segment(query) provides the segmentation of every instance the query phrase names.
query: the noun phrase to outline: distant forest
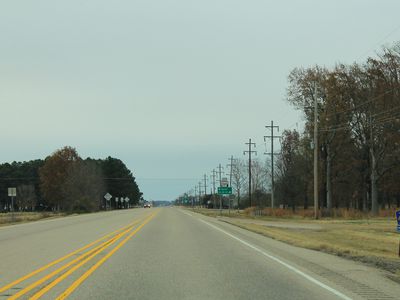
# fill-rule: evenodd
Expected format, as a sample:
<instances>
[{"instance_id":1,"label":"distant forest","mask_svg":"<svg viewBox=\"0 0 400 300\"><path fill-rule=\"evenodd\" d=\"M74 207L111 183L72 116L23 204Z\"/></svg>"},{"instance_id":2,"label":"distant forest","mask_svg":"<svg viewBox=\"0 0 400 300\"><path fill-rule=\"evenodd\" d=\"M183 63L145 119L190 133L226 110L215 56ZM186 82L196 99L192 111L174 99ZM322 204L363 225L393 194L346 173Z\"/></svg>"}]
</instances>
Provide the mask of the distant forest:
<instances>
[{"instance_id":1,"label":"distant forest","mask_svg":"<svg viewBox=\"0 0 400 300\"><path fill-rule=\"evenodd\" d=\"M137 203L143 197L132 173L120 159L109 157L105 159L94 159L90 158L82 159L73 147L64 147L43 160L39 159L25 162L16 162L0 164L0 211L5 212L13 210L18 211L49 211L72 212L86 212L109 209L129 208ZM11 186L17 189L17 195L13 201L13 207L7 191ZM106 192L113 196L108 202L104 198Z\"/></svg>"}]
</instances>

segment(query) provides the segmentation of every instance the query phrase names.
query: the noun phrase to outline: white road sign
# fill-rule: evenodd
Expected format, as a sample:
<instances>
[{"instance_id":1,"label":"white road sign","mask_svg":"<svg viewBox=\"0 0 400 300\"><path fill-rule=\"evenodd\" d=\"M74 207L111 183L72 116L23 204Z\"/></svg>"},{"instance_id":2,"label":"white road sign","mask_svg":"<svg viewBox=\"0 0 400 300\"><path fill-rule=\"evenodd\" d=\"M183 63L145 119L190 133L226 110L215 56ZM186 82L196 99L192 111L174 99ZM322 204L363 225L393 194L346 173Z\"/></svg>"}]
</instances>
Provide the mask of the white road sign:
<instances>
[{"instance_id":1,"label":"white road sign","mask_svg":"<svg viewBox=\"0 0 400 300\"><path fill-rule=\"evenodd\" d=\"M108 193L103 197L108 201L110 201L110 200L112 197L112 195Z\"/></svg>"},{"instance_id":2,"label":"white road sign","mask_svg":"<svg viewBox=\"0 0 400 300\"><path fill-rule=\"evenodd\" d=\"M16 197L17 193L16 195L16 188L14 187L10 187L12 188L8 188L8 196L12 197Z\"/></svg>"},{"instance_id":3,"label":"white road sign","mask_svg":"<svg viewBox=\"0 0 400 300\"><path fill-rule=\"evenodd\" d=\"M228 179L226 178L222 178L221 181L221 187L228 187L229 186Z\"/></svg>"}]
</instances>

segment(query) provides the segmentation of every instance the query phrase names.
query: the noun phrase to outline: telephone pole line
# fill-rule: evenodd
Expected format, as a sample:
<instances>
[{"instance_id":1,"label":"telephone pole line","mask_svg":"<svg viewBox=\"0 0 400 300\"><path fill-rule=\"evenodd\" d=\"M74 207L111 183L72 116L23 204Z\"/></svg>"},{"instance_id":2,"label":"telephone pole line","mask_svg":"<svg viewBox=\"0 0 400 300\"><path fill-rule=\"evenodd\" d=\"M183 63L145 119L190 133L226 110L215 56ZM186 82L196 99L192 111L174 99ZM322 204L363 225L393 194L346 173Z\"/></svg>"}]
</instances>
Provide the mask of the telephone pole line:
<instances>
[{"instance_id":1,"label":"telephone pole line","mask_svg":"<svg viewBox=\"0 0 400 300\"><path fill-rule=\"evenodd\" d=\"M248 143L244 143L249 146L249 150L243 152L244 156L247 152L249 156L249 191L249 199L250 207L252 206L251 191L251 165L251 157L252 153L256 153L254 154L257 155L257 152L252 150L253 145L255 149L256 145L256 144L251 142L251 138L250 138Z\"/></svg>"},{"instance_id":2,"label":"telephone pole line","mask_svg":"<svg viewBox=\"0 0 400 300\"><path fill-rule=\"evenodd\" d=\"M279 126L274 126L273 120L271 120L271 125L269 126L265 126L266 128L271 130L271 135L267 136L264 136L264 140L265 142L267 138L271 139L271 152L269 153L265 153L266 155L270 154L271 156L271 208L274 209L274 163L274 155L278 155L274 153L274 139L280 137L274 135L274 129L277 129L278 133L279 131Z\"/></svg>"}]
</instances>

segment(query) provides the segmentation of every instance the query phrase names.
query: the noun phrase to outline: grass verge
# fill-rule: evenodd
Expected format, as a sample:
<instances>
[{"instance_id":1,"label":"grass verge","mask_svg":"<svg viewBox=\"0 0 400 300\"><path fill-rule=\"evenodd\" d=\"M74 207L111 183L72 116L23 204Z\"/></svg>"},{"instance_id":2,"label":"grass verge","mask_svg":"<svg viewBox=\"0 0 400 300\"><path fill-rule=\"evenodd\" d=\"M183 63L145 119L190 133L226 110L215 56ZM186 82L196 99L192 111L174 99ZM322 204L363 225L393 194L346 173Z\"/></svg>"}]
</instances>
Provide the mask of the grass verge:
<instances>
[{"instance_id":1,"label":"grass verge","mask_svg":"<svg viewBox=\"0 0 400 300\"><path fill-rule=\"evenodd\" d=\"M62 213L44 212L15 212L14 214L12 213L1 213L0 216L0 226L3 226L18 223L23 223L28 222L35 221L47 218L52 218L65 216L66 214Z\"/></svg>"}]
</instances>

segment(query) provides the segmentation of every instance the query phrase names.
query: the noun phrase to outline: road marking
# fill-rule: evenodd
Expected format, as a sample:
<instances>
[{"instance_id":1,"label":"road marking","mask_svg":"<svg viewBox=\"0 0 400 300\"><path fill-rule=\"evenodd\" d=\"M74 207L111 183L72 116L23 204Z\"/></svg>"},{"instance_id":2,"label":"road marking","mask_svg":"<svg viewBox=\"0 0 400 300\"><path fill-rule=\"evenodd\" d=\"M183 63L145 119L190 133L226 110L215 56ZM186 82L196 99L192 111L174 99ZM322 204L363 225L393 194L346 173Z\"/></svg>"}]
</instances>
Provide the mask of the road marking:
<instances>
[{"instance_id":1,"label":"road marking","mask_svg":"<svg viewBox=\"0 0 400 300\"><path fill-rule=\"evenodd\" d=\"M182 210L180 210L181 212L187 215L192 217L193 215L189 213Z\"/></svg>"},{"instance_id":2,"label":"road marking","mask_svg":"<svg viewBox=\"0 0 400 300\"><path fill-rule=\"evenodd\" d=\"M200 221L217 230L234 239L238 241L244 245L265 256L274 261L282 265L301 276L315 284L330 292L343 299L347 300L351 300L351 298L325 284L311 276L303 272L291 265L285 262L274 256L269 254L257 247L245 241L214 225L206 221L199 219Z\"/></svg>"},{"instance_id":3,"label":"road marking","mask_svg":"<svg viewBox=\"0 0 400 300\"><path fill-rule=\"evenodd\" d=\"M41 284L45 282L66 269L76 263L84 259L89 256L94 257L92 253L99 253L99 249L104 249L109 246L114 242L130 231L134 226L133 224L126 230L118 234L114 237L106 241L87 252L84 253L78 257L64 265L54 271L31 284L14 295L8 298L10 300L14 300L24 295ZM139 220L134 223L139 223Z\"/></svg>"},{"instance_id":4,"label":"road marking","mask_svg":"<svg viewBox=\"0 0 400 300\"><path fill-rule=\"evenodd\" d=\"M83 251L105 240L111 236L127 229L135 225L141 221L137 220L133 222L100 238L92 242L87 245L76 250L60 258L55 260L40 268L14 281L0 288L0 293L1 293L30 278L38 274L59 263L77 254L78 253Z\"/></svg>"},{"instance_id":5,"label":"road marking","mask_svg":"<svg viewBox=\"0 0 400 300\"><path fill-rule=\"evenodd\" d=\"M61 294L55 299L59 300L67 298L74 290L75 290L97 269L106 261L117 251L129 240L139 231L152 219L153 219L158 212L155 212L130 234L112 250L110 252L94 265L80 277L68 288Z\"/></svg>"}]
</instances>

